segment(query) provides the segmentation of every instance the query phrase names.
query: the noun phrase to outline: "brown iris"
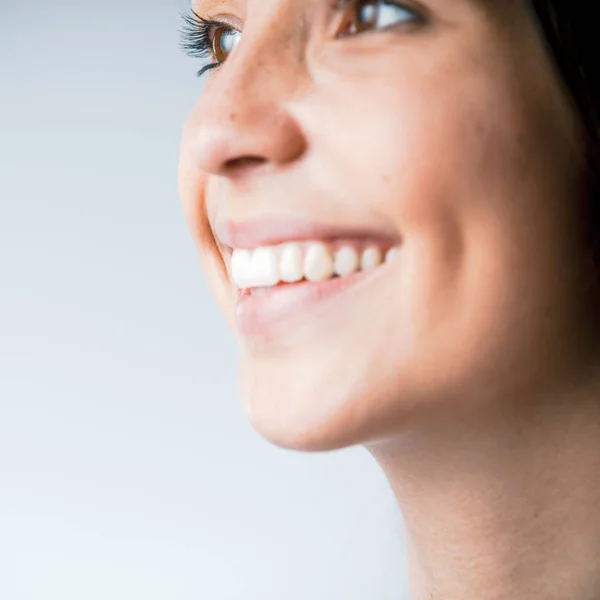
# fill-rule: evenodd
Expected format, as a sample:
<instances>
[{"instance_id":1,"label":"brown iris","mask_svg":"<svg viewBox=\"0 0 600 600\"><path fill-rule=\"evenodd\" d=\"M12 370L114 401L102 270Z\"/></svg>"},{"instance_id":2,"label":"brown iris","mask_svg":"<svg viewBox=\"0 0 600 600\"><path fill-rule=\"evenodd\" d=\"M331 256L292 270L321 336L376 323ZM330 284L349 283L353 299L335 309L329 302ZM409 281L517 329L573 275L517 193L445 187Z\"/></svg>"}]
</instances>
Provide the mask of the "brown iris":
<instances>
[{"instance_id":1,"label":"brown iris","mask_svg":"<svg viewBox=\"0 0 600 600\"><path fill-rule=\"evenodd\" d=\"M235 48L241 36L241 32L228 27L219 27L215 29L213 36L213 52L215 59L218 63L224 62Z\"/></svg>"}]
</instances>

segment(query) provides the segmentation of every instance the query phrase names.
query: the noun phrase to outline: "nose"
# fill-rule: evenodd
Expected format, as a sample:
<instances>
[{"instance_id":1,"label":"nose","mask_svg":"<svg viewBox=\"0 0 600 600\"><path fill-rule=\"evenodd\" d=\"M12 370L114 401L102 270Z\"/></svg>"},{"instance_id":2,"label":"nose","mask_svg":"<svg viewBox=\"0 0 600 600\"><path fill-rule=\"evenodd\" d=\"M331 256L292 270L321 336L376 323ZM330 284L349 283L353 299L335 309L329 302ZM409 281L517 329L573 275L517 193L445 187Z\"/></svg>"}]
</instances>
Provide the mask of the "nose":
<instances>
[{"instance_id":1,"label":"nose","mask_svg":"<svg viewBox=\"0 0 600 600\"><path fill-rule=\"evenodd\" d=\"M196 164L204 173L234 178L262 169L285 166L297 160L307 151L307 140L298 121L290 108L300 77L293 60L287 61L282 53L277 60L260 60L256 53L243 55L244 45L242 41L229 58L212 74L190 118L191 138Z\"/></svg>"}]
</instances>

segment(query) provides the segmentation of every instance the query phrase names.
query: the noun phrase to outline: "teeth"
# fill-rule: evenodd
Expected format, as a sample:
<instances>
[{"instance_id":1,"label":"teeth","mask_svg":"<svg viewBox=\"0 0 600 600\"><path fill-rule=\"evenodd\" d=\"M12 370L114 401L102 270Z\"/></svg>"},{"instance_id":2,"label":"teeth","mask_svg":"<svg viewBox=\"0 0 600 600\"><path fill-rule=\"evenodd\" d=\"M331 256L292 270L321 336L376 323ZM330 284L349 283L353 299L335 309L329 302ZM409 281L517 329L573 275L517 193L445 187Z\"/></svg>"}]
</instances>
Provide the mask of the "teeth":
<instances>
[{"instance_id":1,"label":"teeth","mask_svg":"<svg viewBox=\"0 0 600 600\"><path fill-rule=\"evenodd\" d=\"M251 257L252 259L251 251L241 249L243 250L235 250L233 253L231 263L231 274L234 281L239 288L243 289L251 286L250 275L251 277Z\"/></svg>"},{"instance_id":2,"label":"teeth","mask_svg":"<svg viewBox=\"0 0 600 600\"><path fill-rule=\"evenodd\" d=\"M347 276L358 270L359 266L359 255L356 249L350 246L344 246L337 251L334 258L334 271L337 276Z\"/></svg>"},{"instance_id":3,"label":"teeth","mask_svg":"<svg viewBox=\"0 0 600 600\"><path fill-rule=\"evenodd\" d=\"M385 262L388 263L392 261L395 258L398 253L398 249L396 248L392 248L387 251L387 252L385 256Z\"/></svg>"},{"instance_id":4,"label":"teeth","mask_svg":"<svg viewBox=\"0 0 600 600\"><path fill-rule=\"evenodd\" d=\"M302 254L302 250L299 244L293 243L284 245L281 251L279 264L281 280L288 283L293 283L302 280L304 276Z\"/></svg>"},{"instance_id":5,"label":"teeth","mask_svg":"<svg viewBox=\"0 0 600 600\"><path fill-rule=\"evenodd\" d=\"M333 259L329 250L324 244L318 243L311 243L308 247L304 259L304 274L307 280L314 282L323 281L330 279L334 271Z\"/></svg>"},{"instance_id":6,"label":"teeth","mask_svg":"<svg viewBox=\"0 0 600 600\"><path fill-rule=\"evenodd\" d=\"M250 271L251 275L252 287L268 287L273 286L280 282L279 267L277 256L273 249L266 247L255 249L252 258Z\"/></svg>"},{"instance_id":7,"label":"teeth","mask_svg":"<svg viewBox=\"0 0 600 600\"><path fill-rule=\"evenodd\" d=\"M351 245L340 246L334 253L325 243L313 242L306 244L291 242L280 246L260 247L253 250L243 249L235 249L232 255L230 268L233 281L239 289L252 289L253 295L261 295L268 292L268 289L282 282L295 283L305 279L312 282L326 281L334 276L345 277L362 270L371 270L381 265L384 260L384 248L370 245L361 252ZM385 262L392 260L397 253L398 248L391 248L385 254Z\"/></svg>"},{"instance_id":8,"label":"teeth","mask_svg":"<svg viewBox=\"0 0 600 600\"><path fill-rule=\"evenodd\" d=\"M375 268L381 264L383 259L382 254L380 249L376 247L371 247L364 250L361 259L361 266L362 270L369 270Z\"/></svg>"}]
</instances>

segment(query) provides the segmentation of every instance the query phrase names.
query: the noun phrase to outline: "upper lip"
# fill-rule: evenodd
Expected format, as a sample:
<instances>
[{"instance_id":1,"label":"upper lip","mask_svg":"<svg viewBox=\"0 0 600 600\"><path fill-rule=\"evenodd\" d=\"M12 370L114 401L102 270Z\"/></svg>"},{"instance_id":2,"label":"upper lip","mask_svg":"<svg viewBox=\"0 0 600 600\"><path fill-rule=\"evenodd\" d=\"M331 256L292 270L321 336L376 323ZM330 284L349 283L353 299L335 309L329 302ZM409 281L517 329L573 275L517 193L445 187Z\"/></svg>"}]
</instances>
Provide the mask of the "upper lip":
<instances>
[{"instance_id":1,"label":"upper lip","mask_svg":"<svg viewBox=\"0 0 600 600\"><path fill-rule=\"evenodd\" d=\"M251 249L263 246L276 245L291 241L330 240L344 238L353 239L361 239L385 242L395 245L398 240L398 235L383 227L373 228L362 226L345 225L326 221L317 221L304 218L278 217L262 217L244 220L235 220L229 219L217 220L214 224L213 230L216 237L221 244L232 249L242 248Z\"/></svg>"}]
</instances>

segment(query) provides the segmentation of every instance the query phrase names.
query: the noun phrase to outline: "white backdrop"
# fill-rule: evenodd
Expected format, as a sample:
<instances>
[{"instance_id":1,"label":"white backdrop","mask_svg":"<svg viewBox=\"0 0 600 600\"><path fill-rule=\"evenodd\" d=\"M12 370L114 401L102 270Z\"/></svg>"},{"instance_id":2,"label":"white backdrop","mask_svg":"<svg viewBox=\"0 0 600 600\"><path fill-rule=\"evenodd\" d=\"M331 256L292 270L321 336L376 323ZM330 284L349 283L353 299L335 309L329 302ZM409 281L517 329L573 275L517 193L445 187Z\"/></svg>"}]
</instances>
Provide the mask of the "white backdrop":
<instances>
[{"instance_id":1,"label":"white backdrop","mask_svg":"<svg viewBox=\"0 0 600 600\"><path fill-rule=\"evenodd\" d=\"M275 448L257 435L246 421L237 393L237 357L233 340L206 287L178 205L175 183L180 129L200 90L193 61L178 51L179 14L188 9L184 0L104 0L97 2L54 0L0 0L0 600L402 600L408 597L401 520L388 485L374 460L361 448L310 455Z\"/></svg>"}]
</instances>

